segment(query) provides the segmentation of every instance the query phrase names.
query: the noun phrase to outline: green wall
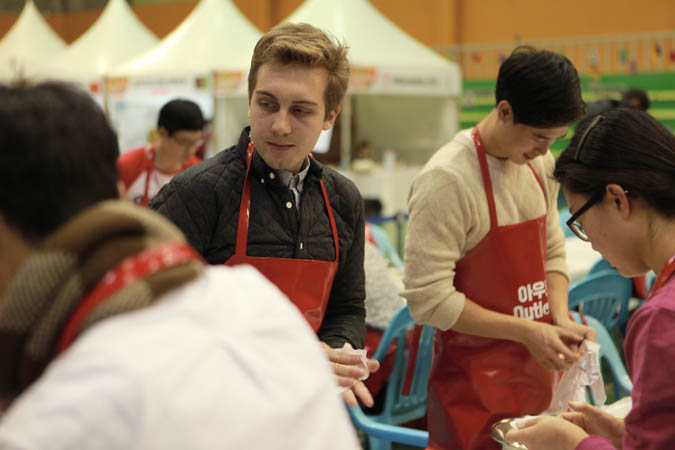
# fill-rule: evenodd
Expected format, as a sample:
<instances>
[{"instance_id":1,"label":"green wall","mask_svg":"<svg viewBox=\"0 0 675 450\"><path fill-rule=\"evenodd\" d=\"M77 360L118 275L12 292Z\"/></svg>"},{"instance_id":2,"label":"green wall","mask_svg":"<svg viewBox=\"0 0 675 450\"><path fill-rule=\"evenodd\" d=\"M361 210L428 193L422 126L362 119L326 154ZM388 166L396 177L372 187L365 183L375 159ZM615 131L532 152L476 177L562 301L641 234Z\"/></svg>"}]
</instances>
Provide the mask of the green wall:
<instances>
[{"instance_id":1,"label":"green wall","mask_svg":"<svg viewBox=\"0 0 675 450\"><path fill-rule=\"evenodd\" d=\"M585 76L581 78L583 97L586 103L605 98L619 99L622 91L631 88L640 88L646 90L651 101L651 108L647 111L675 133L675 72L664 73L602 76ZM464 81L463 86L463 103L460 115L460 129L472 127L494 107L494 92L496 80L479 80L477 81ZM551 148L556 155L566 147L572 134L571 131L566 138L558 140Z\"/></svg>"}]
</instances>

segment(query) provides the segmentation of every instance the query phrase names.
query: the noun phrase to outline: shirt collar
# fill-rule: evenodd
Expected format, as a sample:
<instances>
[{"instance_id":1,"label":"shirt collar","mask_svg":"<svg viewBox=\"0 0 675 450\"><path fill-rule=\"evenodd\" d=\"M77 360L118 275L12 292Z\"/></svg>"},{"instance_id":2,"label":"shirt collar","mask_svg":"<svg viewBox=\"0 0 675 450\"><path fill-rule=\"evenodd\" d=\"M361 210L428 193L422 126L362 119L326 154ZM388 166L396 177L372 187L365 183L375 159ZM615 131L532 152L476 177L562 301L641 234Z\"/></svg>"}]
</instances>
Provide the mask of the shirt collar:
<instances>
[{"instance_id":1,"label":"shirt collar","mask_svg":"<svg viewBox=\"0 0 675 450\"><path fill-rule=\"evenodd\" d=\"M277 175L281 184L289 188L290 189L294 188L301 192L303 185L304 181L309 171L310 164L309 157L306 157L304 161L300 171L294 175L290 171L279 169L274 169Z\"/></svg>"}]
</instances>

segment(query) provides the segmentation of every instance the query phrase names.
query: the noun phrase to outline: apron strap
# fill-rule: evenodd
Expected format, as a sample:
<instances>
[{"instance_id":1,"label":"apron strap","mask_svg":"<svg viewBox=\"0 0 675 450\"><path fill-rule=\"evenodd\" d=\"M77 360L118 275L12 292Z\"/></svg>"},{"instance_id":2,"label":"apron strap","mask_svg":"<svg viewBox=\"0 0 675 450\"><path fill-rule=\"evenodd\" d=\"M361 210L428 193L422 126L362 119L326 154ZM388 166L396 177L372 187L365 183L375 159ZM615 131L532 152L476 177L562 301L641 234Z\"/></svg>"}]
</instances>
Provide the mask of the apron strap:
<instances>
[{"instance_id":1,"label":"apron strap","mask_svg":"<svg viewBox=\"0 0 675 450\"><path fill-rule=\"evenodd\" d=\"M335 249L335 260L337 263L339 252L339 243L337 230L335 221L331 206L329 201L323 180L320 180L320 185L329 219L333 236ZM310 158L314 159L313 153L310 153Z\"/></svg>"},{"instance_id":2,"label":"apron strap","mask_svg":"<svg viewBox=\"0 0 675 450\"><path fill-rule=\"evenodd\" d=\"M548 201L547 197L546 192L544 189L544 187L539 175L537 173L534 168L532 164L528 160L528 165L533 173L540 187L541 188L545 198L546 205L548 205ZM548 206L545 207L548 208Z\"/></svg>"},{"instance_id":3,"label":"apron strap","mask_svg":"<svg viewBox=\"0 0 675 450\"><path fill-rule=\"evenodd\" d=\"M480 136L477 124L472 131L472 138L477 151L479 161L487 198L490 217L490 226L491 230L495 230L498 226L496 209L493 192L484 146L480 137Z\"/></svg>"},{"instance_id":4,"label":"apron strap","mask_svg":"<svg viewBox=\"0 0 675 450\"><path fill-rule=\"evenodd\" d=\"M254 144L250 140L247 149L246 160L247 166L243 189L240 204L238 226L235 253L237 255L246 256L248 232L250 221L251 185L249 176L251 163L254 150ZM334 241L335 249L335 261L338 261L339 249L339 244L337 230L335 221L323 180L320 180L320 185L328 214Z\"/></svg>"},{"instance_id":5,"label":"apron strap","mask_svg":"<svg viewBox=\"0 0 675 450\"><path fill-rule=\"evenodd\" d=\"M247 149L246 159L247 167L240 204L238 226L236 243L235 254L242 256L246 255L248 233L250 212L250 186L249 173L254 147L253 142L249 141Z\"/></svg>"},{"instance_id":6,"label":"apron strap","mask_svg":"<svg viewBox=\"0 0 675 450\"><path fill-rule=\"evenodd\" d=\"M155 153L154 148L148 146L146 151L147 151L151 163L146 172L146 177L144 190L144 194L141 200L140 204L144 206L148 206L150 201L149 196L149 187L150 183L151 175L154 169L154 161Z\"/></svg>"},{"instance_id":7,"label":"apron strap","mask_svg":"<svg viewBox=\"0 0 675 450\"><path fill-rule=\"evenodd\" d=\"M497 215L493 191L487 161L485 148L480 137L480 136L477 124L472 131L472 138L477 151L479 161L487 198L490 217L490 226L491 230L498 228ZM535 177L544 195L545 199L546 209L548 209L548 202L545 189L541 180L534 168L532 164L528 161L528 165Z\"/></svg>"}]
</instances>

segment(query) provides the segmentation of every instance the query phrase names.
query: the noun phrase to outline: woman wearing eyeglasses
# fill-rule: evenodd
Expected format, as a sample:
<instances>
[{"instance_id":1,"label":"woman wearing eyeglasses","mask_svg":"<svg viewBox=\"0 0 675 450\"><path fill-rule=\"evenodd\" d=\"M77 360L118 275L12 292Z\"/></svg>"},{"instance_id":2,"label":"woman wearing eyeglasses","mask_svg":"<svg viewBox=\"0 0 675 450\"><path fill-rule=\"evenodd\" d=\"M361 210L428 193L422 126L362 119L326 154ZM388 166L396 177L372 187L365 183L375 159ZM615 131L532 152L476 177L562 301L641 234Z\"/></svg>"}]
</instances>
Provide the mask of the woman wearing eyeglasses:
<instances>
[{"instance_id":1,"label":"woman wearing eyeglasses","mask_svg":"<svg viewBox=\"0 0 675 450\"><path fill-rule=\"evenodd\" d=\"M630 109L616 109L582 122L568 147L557 161L554 175L560 182L573 214L567 224L578 237L589 242L624 276L631 277L652 270L659 274L648 299L634 314L628 325L624 346L627 364L634 386L632 393L632 409L624 420L617 419L592 406L571 404L572 411L559 417L547 417L533 421L527 428L509 433L507 439L525 444L530 450L545 449L675 449L675 384L671 375L675 372L675 235L675 136L647 113Z\"/></svg>"}]
</instances>

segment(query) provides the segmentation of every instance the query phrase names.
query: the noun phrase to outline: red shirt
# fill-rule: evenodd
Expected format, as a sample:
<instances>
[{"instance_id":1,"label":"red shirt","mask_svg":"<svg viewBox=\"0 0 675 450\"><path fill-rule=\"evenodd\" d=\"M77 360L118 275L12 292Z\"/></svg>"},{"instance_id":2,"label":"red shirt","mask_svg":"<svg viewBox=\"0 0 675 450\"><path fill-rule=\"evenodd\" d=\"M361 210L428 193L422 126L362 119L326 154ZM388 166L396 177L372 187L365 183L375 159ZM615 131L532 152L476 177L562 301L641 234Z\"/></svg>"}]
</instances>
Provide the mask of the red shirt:
<instances>
[{"instance_id":1,"label":"red shirt","mask_svg":"<svg viewBox=\"0 0 675 450\"><path fill-rule=\"evenodd\" d=\"M201 160L195 156L191 156L183 165L179 170L172 172L165 172L155 167L154 162L155 148L152 144L127 151L118 158L117 164L118 176L124 183L126 190L125 198L138 204L147 205L152 197L156 195L164 184L168 183L174 175L188 168L201 162Z\"/></svg>"}]
</instances>

